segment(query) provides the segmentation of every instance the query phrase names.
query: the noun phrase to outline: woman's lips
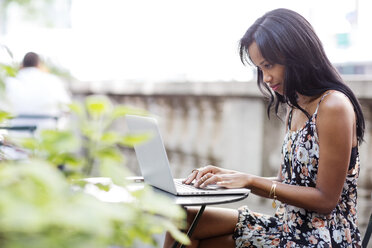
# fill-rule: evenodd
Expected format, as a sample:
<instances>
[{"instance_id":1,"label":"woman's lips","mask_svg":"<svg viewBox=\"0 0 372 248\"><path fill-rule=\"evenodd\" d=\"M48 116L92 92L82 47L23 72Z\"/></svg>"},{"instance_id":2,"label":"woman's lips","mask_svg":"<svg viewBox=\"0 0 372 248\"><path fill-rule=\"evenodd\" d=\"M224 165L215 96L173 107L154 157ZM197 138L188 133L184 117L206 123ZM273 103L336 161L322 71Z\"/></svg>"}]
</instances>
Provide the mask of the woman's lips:
<instances>
[{"instance_id":1,"label":"woman's lips","mask_svg":"<svg viewBox=\"0 0 372 248\"><path fill-rule=\"evenodd\" d=\"M270 86L274 91L278 91L276 90L279 88L280 84L279 82L279 84L271 85Z\"/></svg>"}]
</instances>

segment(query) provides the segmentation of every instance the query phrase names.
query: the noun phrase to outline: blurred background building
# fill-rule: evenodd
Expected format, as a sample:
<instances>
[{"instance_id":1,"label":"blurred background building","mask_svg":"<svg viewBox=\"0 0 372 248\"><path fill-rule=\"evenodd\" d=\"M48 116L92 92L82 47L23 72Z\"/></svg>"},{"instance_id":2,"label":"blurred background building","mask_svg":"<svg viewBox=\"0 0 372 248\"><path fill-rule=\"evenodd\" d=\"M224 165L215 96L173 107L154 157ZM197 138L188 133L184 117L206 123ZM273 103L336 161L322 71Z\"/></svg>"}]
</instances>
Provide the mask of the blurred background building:
<instances>
[{"instance_id":1,"label":"blurred background building","mask_svg":"<svg viewBox=\"0 0 372 248\"><path fill-rule=\"evenodd\" d=\"M372 53L369 48L372 41L372 35L370 31L372 2L368 0L297 1L291 0L274 1L268 0L258 3L242 0L229 1L223 0L185 1L159 0L155 1L145 0L132 1L112 0L35 0L31 1L9 0L0 0L2 8L0 31L2 44L6 44L13 53L15 59L19 61L26 52L31 50L43 54L56 63L67 67L74 77L82 81L111 80L160 82L171 81L245 81L251 77L250 71L243 67L237 57L237 42L251 23L258 17L268 10L279 7L286 7L298 11L311 22L319 35L331 60L335 63L343 74L370 74Z\"/></svg>"},{"instance_id":2,"label":"blurred background building","mask_svg":"<svg viewBox=\"0 0 372 248\"><path fill-rule=\"evenodd\" d=\"M372 34L371 30L372 20L372 0L335 0L327 1L265 0L257 2L242 0L155 0L24 0L0 0L0 41L3 55L5 48L12 52L13 57L0 56L0 63L19 62L27 51L33 51L42 55L53 66L69 73L71 77L66 81L76 100L90 94L107 94L113 101L147 109L159 118L174 175L178 177L186 176L192 168L212 164L260 175L271 176L276 174L280 161L280 148L284 132L284 122L274 117L268 120L265 113L266 103L257 89L252 68L244 67L240 62L237 49L238 41L253 21L265 12L278 7L290 8L299 12L311 22L323 43L329 57L361 101L367 121L365 142L360 150L362 162L359 186L359 215L361 227L365 226L372 208L372 144ZM246 201L255 210L272 212L267 201L251 196ZM139 173L133 151L129 149L124 151L127 155L128 165L135 173ZM125 129L125 123L118 123L116 128Z\"/></svg>"}]
</instances>

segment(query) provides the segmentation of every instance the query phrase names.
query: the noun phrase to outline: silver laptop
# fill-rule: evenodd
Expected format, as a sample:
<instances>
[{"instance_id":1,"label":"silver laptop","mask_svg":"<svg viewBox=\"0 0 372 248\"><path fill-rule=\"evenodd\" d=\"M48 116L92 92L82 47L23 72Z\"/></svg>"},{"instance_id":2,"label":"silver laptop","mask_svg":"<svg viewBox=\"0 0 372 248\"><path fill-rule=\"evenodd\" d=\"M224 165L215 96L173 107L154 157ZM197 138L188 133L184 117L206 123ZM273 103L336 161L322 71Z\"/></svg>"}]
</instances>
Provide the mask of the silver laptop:
<instances>
[{"instance_id":1,"label":"silver laptop","mask_svg":"<svg viewBox=\"0 0 372 248\"><path fill-rule=\"evenodd\" d=\"M145 182L155 187L175 195L221 195L242 194L246 194L250 192L250 190L245 188L232 189L228 189L214 186L202 189L189 185L183 184L181 179L173 179L168 159L162 138L158 126L156 118L149 117L130 115L125 116L128 128L131 133L151 133L151 138L148 140L134 147L142 175Z\"/></svg>"}]
</instances>

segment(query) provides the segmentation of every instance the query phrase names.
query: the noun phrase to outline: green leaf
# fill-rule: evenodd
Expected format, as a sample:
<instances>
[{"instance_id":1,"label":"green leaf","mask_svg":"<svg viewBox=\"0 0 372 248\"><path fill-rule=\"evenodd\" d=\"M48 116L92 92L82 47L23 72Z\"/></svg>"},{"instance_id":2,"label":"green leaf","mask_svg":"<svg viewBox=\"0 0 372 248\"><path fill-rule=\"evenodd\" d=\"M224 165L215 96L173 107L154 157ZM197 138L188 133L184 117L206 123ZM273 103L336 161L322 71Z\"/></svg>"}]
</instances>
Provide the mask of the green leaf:
<instances>
[{"instance_id":1,"label":"green leaf","mask_svg":"<svg viewBox=\"0 0 372 248\"><path fill-rule=\"evenodd\" d=\"M93 127L92 124L86 123L84 124L82 124L80 128L81 133L89 139L92 139L92 136L93 138L96 132Z\"/></svg>"},{"instance_id":2,"label":"green leaf","mask_svg":"<svg viewBox=\"0 0 372 248\"><path fill-rule=\"evenodd\" d=\"M116 132L112 131L108 131L110 132L105 132L101 137L101 142L105 143L103 144L111 145L116 144L120 139L120 134Z\"/></svg>"},{"instance_id":3,"label":"green leaf","mask_svg":"<svg viewBox=\"0 0 372 248\"><path fill-rule=\"evenodd\" d=\"M120 139L122 140L119 140L119 144L125 146L130 147L134 147L132 146L137 145L147 141L153 138L154 134L151 132L144 132L144 133L137 134L139 133L133 133L127 134Z\"/></svg>"},{"instance_id":4,"label":"green leaf","mask_svg":"<svg viewBox=\"0 0 372 248\"><path fill-rule=\"evenodd\" d=\"M72 154L66 153L51 153L47 158L48 161L57 166L63 165L64 166L68 169L70 170L73 169L75 170L83 167L85 161L79 158L78 158Z\"/></svg>"},{"instance_id":5,"label":"green leaf","mask_svg":"<svg viewBox=\"0 0 372 248\"><path fill-rule=\"evenodd\" d=\"M83 179L80 177L76 177L78 178L70 178L69 182L71 185L80 187L82 189L88 184L90 183L85 180L81 180Z\"/></svg>"},{"instance_id":6,"label":"green leaf","mask_svg":"<svg viewBox=\"0 0 372 248\"><path fill-rule=\"evenodd\" d=\"M86 107L88 112L92 118L97 118L101 117L105 114L109 113L112 109L112 105L111 102L108 97L104 96L100 96L95 95L87 97L85 103L86 103Z\"/></svg>"},{"instance_id":7,"label":"green leaf","mask_svg":"<svg viewBox=\"0 0 372 248\"><path fill-rule=\"evenodd\" d=\"M2 121L10 119L11 119L15 117L11 114L7 112L3 111L0 110L0 122L4 122Z\"/></svg>"},{"instance_id":8,"label":"green leaf","mask_svg":"<svg viewBox=\"0 0 372 248\"><path fill-rule=\"evenodd\" d=\"M46 150L60 153L71 152L75 152L79 149L80 145L80 143L78 139L73 133L69 131L55 130L42 130L40 134L41 142L42 147Z\"/></svg>"},{"instance_id":9,"label":"green leaf","mask_svg":"<svg viewBox=\"0 0 372 248\"><path fill-rule=\"evenodd\" d=\"M167 231L168 230L173 238L183 244L187 245L191 244L189 237L184 233L179 230L177 226L176 226L170 221L163 220L163 224Z\"/></svg>"},{"instance_id":10,"label":"green leaf","mask_svg":"<svg viewBox=\"0 0 372 248\"><path fill-rule=\"evenodd\" d=\"M83 106L82 104L78 102L75 102L68 105L68 106L71 111L77 115L77 116L82 117L85 115L85 111Z\"/></svg>"},{"instance_id":11,"label":"green leaf","mask_svg":"<svg viewBox=\"0 0 372 248\"><path fill-rule=\"evenodd\" d=\"M81 168L84 164L84 159L82 158L76 157L76 155L70 154L62 154L62 161L64 161L60 164L63 164L68 167L77 168Z\"/></svg>"},{"instance_id":12,"label":"green leaf","mask_svg":"<svg viewBox=\"0 0 372 248\"><path fill-rule=\"evenodd\" d=\"M38 141L34 138L23 138L14 142L17 143L21 146L27 149L31 150L35 150L37 149L39 144L38 145Z\"/></svg>"},{"instance_id":13,"label":"green leaf","mask_svg":"<svg viewBox=\"0 0 372 248\"><path fill-rule=\"evenodd\" d=\"M123 156L121 152L117 148L105 147L104 148L97 150L94 155L100 160L110 160L116 162L122 162L123 160Z\"/></svg>"},{"instance_id":14,"label":"green leaf","mask_svg":"<svg viewBox=\"0 0 372 248\"><path fill-rule=\"evenodd\" d=\"M110 189L110 185L100 183L96 183L95 186L96 186L101 190L108 192Z\"/></svg>"},{"instance_id":15,"label":"green leaf","mask_svg":"<svg viewBox=\"0 0 372 248\"><path fill-rule=\"evenodd\" d=\"M15 66L8 65L0 63L0 69L4 71L6 76L9 77L15 77L18 71Z\"/></svg>"},{"instance_id":16,"label":"green leaf","mask_svg":"<svg viewBox=\"0 0 372 248\"><path fill-rule=\"evenodd\" d=\"M112 115L113 119L114 119L125 116L126 115L141 115L145 116L148 115L148 111L147 111L143 109L136 108L123 105L119 105L115 107L112 113Z\"/></svg>"}]
</instances>

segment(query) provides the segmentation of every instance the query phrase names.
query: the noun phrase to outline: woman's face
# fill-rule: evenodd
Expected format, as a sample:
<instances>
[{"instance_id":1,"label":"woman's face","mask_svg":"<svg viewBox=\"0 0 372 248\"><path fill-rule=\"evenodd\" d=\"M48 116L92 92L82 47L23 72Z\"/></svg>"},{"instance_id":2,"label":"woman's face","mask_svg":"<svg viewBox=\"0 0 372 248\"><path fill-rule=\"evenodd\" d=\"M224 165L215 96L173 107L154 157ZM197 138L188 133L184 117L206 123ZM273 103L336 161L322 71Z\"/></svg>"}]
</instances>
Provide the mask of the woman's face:
<instances>
[{"instance_id":1,"label":"woman's face","mask_svg":"<svg viewBox=\"0 0 372 248\"><path fill-rule=\"evenodd\" d=\"M262 71L263 75L263 81L273 90L277 92L282 95L283 95L284 89L284 85L285 66L278 64L272 64L267 61L261 54L261 53L255 41L249 46L248 51L249 55L251 59L255 66L257 66Z\"/></svg>"}]
</instances>

